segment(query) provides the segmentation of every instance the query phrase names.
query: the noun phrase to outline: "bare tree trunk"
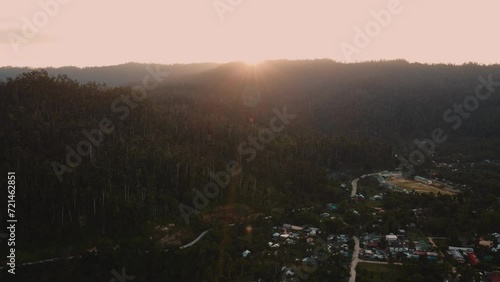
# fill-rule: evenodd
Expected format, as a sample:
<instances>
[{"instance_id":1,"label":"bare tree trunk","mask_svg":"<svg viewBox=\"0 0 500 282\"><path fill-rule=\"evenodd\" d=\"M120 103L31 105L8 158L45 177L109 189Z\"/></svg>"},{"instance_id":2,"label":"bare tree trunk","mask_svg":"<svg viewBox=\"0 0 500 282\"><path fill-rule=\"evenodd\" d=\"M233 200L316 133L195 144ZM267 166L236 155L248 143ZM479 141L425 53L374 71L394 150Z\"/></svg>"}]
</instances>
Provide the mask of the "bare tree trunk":
<instances>
[{"instance_id":1,"label":"bare tree trunk","mask_svg":"<svg viewBox=\"0 0 500 282\"><path fill-rule=\"evenodd\" d=\"M72 219L71 208L69 208L68 211L69 211L69 215L70 223L72 223Z\"/></svg>"}]
</instances>

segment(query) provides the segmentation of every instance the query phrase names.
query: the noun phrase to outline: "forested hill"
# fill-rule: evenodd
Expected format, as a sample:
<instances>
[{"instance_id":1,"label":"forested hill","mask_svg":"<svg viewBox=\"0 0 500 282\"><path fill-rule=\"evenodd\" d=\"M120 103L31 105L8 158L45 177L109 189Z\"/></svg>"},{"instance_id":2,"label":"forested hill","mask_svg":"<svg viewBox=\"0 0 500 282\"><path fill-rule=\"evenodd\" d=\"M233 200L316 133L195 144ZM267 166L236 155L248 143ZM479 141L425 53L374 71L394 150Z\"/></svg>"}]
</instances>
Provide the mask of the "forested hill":
<instances>
[{"instance_id":1,"label":"forested hill","mask_svg":"<svg viewBox=\"0 0 500 282\"><path fill-rule=\"evenodd\" d=\"M267 107L286 104L294 107L309 118L309 124L327 135L354 134L396 138L417 138L429 135L431 131L437 127L449 128L455 124L455 112L454 105L462 105L468 96L475 96L476 88L482 84L481 77L488 82L489 77L498 84L500 80L500 65L482 66L475 64L455 65L431 65L415 63L411 64L405 61L370 62L354 64L344 64L326 60L313 60L311 61L272 61L253 67L247 67L242 63L227 64L186 78L179 84L173 83L165 88L168 93L180 92L181 96L200 97L208 95L222 104L229 106L245 104L251 107L255 104L257 110ZM500 115L495 114L499 109L500 95L492 94L485 100L480 100L474 112L457 130L453 129L452 135L474 137L499 137L500 129ZM482 88L479 93L487 93L488 89ZM452 113L444 116L448 109L452 109Z\"/></svg>"},{"instance_id":2,"label":"forested hill","mask_svg":"<svg viewBox=\"0 0 500 282\"><path fill-rule=\"evenodd\" d=\"M129 100L130 87L107 87L94 83L79 83L65 75L51 76L47 71L32 71L0 83L2 171L15 171L19 178L17 191L23 206L18 216L27 219L17 230L18 240L25 242L84 244L97 234L110 237L141 236L157 222L184 222L179 213L179 203L192 204L194 186L201 188L210 181L210 173L224 170L229 161L234 160L243 168L198 217L194 215L192 228L202 230L214 222L236 220L233 213L224 213L220 206L233 207L253 213L259 212L268 213L276 207L285 209L317 203L320 199L338 199L339 190L327 180L327 171L355 170L361 173L396 167L398 163L393 153L411 149L413 138L427 139L435 127L443 127L450 135L450 143L437 149L464 152L474 147L477 157L499 158L498 145L500 134L500 90L480 102L477 108L457 130L450 129L453 124L443 119L443 113L474 93L480 82L478 75L500 82L500 66L480 66L472 64L459 66L411 64L401 61L342 64L326 60L310 61L271 61L254 67L236 63L215 66L203 65L177 75L174 68L170 70L175 79L167 80L147 93L147 99L140 101ZM285 110L294 117L264 145L251 148L249 138L270 127L270 122ZM90 137L100 126L113 131ZM87 140L93 146L87 150L81 143ZM142 77L148 74L142 65ZM141 78L128 83L142 82ZM120 81L130 79L125 75ZM81 157L75 156L79 149Z\"/></svg>"},{"instance_id":3,"label":"forested hill","mask_svg":"<svg viewBox=\"0 0 500 282\"><path fill-rule=\"evenodd\" d=\"M146 66L154 68L158 66L164 71L171 73L173 75L168 79L173 79L186 75L190 75L208 70L217 66L217 64L211 63L189 64L175 64L171 65L157 64L128 63L114 66L92 67L86 67L82 68L69 66L65 67L54 68L50 67L45 69L50 76L65 75L81 83L93 82L115 87L120 86L125 86L139 82L143 79ZM26 67L0 67L0 81L5 81L9 77L15 77L22 73L34 71L42 69L34 69Z\"/></svg>"}]
</instances>

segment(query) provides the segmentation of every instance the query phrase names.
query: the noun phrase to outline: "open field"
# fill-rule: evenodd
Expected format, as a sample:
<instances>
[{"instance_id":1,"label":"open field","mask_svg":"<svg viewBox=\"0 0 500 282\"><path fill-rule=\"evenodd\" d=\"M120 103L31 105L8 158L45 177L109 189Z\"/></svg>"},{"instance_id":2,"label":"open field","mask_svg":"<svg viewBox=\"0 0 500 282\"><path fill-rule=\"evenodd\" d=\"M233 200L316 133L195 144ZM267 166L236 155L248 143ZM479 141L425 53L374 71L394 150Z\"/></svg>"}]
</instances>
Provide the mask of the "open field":
<instances>
[{"instance_id":1,"label":"open field","mask_svg":"<svg viewBox=\"0 0 500 282\"><path fill-rule=\"evenodd\" d=\"M447 195L455 195L456 193L443 189L434 184L425 184L421 182L415 180L411 180L399 177L391 177L387 179L388 183L392 184L404 189L409 190L413 190L419 193L439 193Z\"/></svg>"},{"instance_id":2,"label":"open field","mask_svg":"<svg viewBox=\"0 0 500 282\"><path fill-rule=\"evenodd\" d=\"M434 245L435 244L438 248L438 249L442 251L446 251L447 250L449 245L448 243L448 239L437 238L433 238Z\"/></svg>"},{"instance_id":3,"label":"open field","mask_svg":"<svg viewBox=\"0 0 500 282\"><path fill-rule=\"evenodd\" d=\"M381 281L396 281L405 277L405 274L402 266L398 265L382 264L376 264L360 262L357 267L357 280L362 281L376 282Z\"/></svg>"}]
</instances>

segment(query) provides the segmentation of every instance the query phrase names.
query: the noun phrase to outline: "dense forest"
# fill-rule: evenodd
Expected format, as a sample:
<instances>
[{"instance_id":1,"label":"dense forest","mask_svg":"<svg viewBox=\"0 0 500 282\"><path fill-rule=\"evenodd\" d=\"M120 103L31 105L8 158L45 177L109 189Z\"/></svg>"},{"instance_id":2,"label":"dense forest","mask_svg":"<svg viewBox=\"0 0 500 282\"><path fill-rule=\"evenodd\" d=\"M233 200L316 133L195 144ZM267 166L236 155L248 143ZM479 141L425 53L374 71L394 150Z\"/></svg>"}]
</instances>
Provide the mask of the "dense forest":
<instances>
[{"instance_id":1,"label":"dense forest","mask_svg":"<svg viewBox=\"0 0 500 282\"><path fill-rule=\"evenodd\" d=\"M3 151L0 158L2 171L15 171L17 176L18 218L23 219L17 230L21 259L26 261L54 256L72 255L97 245L109 260L118 254L109 251L119 243L123 252L152 249L155 226L171 224L181 226L186 238L212 227L247 221L257 214L275 214L295 207L316 205L320 200L339 201L345 196L332 175L354 175L398 167L397 154L406 155L415 148L415 139L422 140L430 137L434 128L442 128L449 136L446 142L437 146L435 155L415 171L423 173L432 165L431 161L451 162L459 159L474 162L500 159L500 89L483 101L455 130L456 121L443 119L443 114L472 95L482 82L478 77L500 81L500 65L430 65L396 61L343 64L328 60L307 61L269 61L256 66L249 66L242 63L168 66L171 77L145 93L146 99L134 100L132 88L141 78L127 80L114 76L107 83L107 70L99 82L80 83L70 75L39 70L27 71L0 81L1 139ZM441 171L448 179L470 183L476 206L500 196L500 174L489 166L466 175L451 175ZM194 208L195 188L201 190L219 171L225 171L229 161L241 168L208 204L190 217L190 224L186 223L179 208L181 203ZM276 120L277 112L295 116L278 132L274 132L269 141L254 145L270 127L270 121ZM175 258L154 253L142 262L158 269L177 262ZM209 263L215 263L217 248L208 245L203 254L191 253L180 260L198 257ZM228 240L219 230L210 236ZM215 273L198 273L199 277L212 277ZM164 263L155 262L155 256L163 256ZM110 131L97 133L103 126ZM234 262L241 271L246 267ZM181 278L190 272L171 277ZM132 65L138 75L138 65ZM148 74L142 65L143 76ZM271 269L277 266L261 266Z\"/></svg>"}]
</instances>

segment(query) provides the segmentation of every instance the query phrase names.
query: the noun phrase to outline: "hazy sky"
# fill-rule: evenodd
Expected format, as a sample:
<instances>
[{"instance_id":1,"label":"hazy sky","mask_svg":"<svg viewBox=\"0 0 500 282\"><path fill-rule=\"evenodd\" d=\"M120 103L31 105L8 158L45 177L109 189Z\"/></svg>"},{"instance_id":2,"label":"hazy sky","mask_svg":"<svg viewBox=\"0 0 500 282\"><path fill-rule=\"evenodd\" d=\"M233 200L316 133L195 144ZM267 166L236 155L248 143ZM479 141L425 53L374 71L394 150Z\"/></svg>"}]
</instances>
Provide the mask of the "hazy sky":
<instances>
[{"instance_id":1,"label":"hazy sky","mask_svg":"<svg viewBox=\"0 0 500 282\"><path fill-rule=\"evenodd\" d=\"M329 58L340 61L358 61L402 58L412 61L440 63L460 63L472 61L487 64L500 62L500 50L499 23L500 0L463 1L441 0L371 0L361 1L317 0L312 1L300 0L103 0L0 0L3 6L0 12L0 65L47 67L68 65L91 66L118 64L128 62L186 63L193 62L224 62L238 60L253 62L266 59L300 59ZM371 11L387 10L377 24ZM361 35L355 29L368 30L371 35ZM49 9L43 9L40 3L52 3ZM214 2L220 10L214 9Z\"/></svg>"}]
</instances>

